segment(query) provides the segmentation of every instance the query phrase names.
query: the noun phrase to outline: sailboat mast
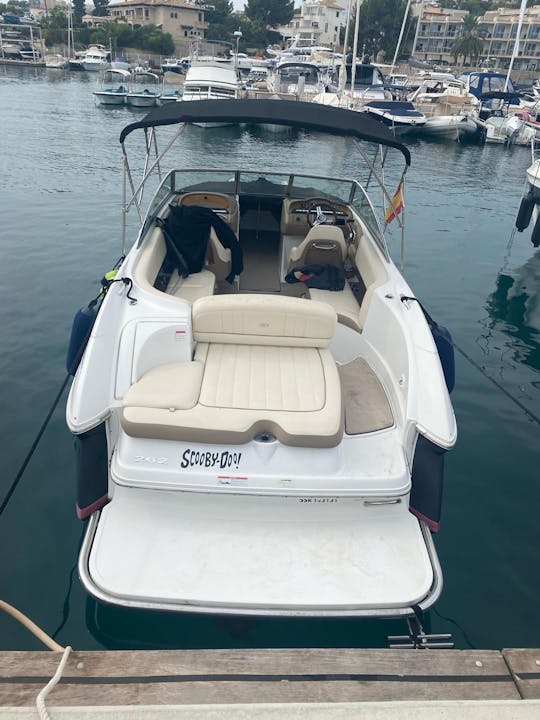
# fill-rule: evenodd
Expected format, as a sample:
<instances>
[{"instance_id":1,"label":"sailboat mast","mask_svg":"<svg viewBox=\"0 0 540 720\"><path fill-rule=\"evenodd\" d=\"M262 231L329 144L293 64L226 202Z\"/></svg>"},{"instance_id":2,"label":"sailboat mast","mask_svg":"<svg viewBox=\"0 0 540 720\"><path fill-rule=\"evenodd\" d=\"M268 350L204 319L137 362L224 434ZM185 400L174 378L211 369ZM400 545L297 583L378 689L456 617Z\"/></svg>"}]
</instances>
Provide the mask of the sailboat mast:
<instances>
[{"instance_id":1,"label":"sailboat mast","mask_svg":"<svg viewBox=\"0 0 540 720\"><path fill-rule=\"evenodd\" d=\"M514 61L519 53L520 37L521 30L524 16L527 2L527 0L522 0L520 10L517 29L516 38L507 74L505 82L504 91L507 92L508 87L510 80L511 73L513 68Z\"/></svg>"},{"instance_id":2,"label":"sailboat mast","mask_svg":"<svg viewBox=\"0 0 540 720\"><path fill-rule=\"evenodd\" d=\"M348 44L350 20L352 5L352 0L348 0L346 19L346 25L343 49L342 62L339 77L339 89L338 91L340 98L345 88L347 76L346 73L346 65Z\"/></svg>"},{"instance_id":3,"label":"sailboat mast","mask_svg":"<svg viewBox=\"0 0 540 720\"><path fill-rule=\"evenodd\" d=\"M400 48L402 40L407 19L411 3L411 0L408 0L404 15L398 40L396 46L394 57L392 63L390 74L393 74L396 62Z\"/></svg>"},{"instance_id":4,"label":"sailboat mast","mask_svg":"<svg viewBox=\"0 0 540 720\"><path fill-rule=\"evenodd\" d=\"M422 0L420 6L417 24L416 26L415 33L412 50L412 55L414 56L420 28L421 23L423 15L424 5L424 0Z\"/></svg>"},{"instance_id":5,"label":"sailboat mast","mask_svg":"<svg viewBox=\"0 0 540 720\"><path fill-rule=\"evenodd\" d=\"M355 25L354 34L353 51L351 73L351 99L354 99L354 91L356 76L356 72L358 41L359 20L360 6L361 3L360 0L356 0L356 4Z\"/></svg>"}]
</instances>

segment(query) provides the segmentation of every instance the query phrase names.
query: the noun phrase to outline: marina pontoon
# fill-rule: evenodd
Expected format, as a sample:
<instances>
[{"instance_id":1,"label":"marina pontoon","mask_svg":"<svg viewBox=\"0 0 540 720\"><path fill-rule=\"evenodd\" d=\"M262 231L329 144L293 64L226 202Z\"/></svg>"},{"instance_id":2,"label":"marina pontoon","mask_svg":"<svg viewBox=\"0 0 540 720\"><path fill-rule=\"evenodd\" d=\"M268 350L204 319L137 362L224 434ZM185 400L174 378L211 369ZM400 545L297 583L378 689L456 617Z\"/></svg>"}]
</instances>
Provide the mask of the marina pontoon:
<instances>
[{"instance_id":1,"label":"marina pontoon","mask_svg":"<svg viewBox=\"0 0 540 720\"><path fill-rule=\"evenodd\" d=\"M224 99L173 103L155 109L120 133L124 159L124 214L133 209L142 220L138 236L105 288L93 327L79 334L89 336L67 402L67 422L76 439L78 472L78 515L88 521L78 567L86 590L105 603L160 610L254 615L410 617L434 604L442 590L442 576L431 533L439 528L444 454L456 441L456 424L433 329L390 256L379 221L364 187L354 179L313 175L306 157L305 166L278 173L236 168L165 168L164 156L189 123L284 124L319 134L321 147L342 135L370 163L367 147L404 158L400 189L411 157L388 129L363 113L293 101ZM147 154L142 181L136 181L127 150L133 134L143 136ZM143 190L151 177L160 183L146 211L142 206ZM387 204L392 201L379 172L373 171ZM396 195L390 209L401 223Z\"/></svg>"}]
</instances>

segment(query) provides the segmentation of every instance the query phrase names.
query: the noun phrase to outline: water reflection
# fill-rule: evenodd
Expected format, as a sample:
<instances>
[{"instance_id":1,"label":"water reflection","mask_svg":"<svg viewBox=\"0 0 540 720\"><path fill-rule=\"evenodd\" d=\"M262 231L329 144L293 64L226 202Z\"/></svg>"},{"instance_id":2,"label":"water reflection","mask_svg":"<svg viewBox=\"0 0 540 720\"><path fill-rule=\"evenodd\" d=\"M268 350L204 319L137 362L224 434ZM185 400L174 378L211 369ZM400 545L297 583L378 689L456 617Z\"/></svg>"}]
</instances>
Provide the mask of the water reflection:
<instances>
[{"instance_id":1,"label":"water reflection","mask_svg":"<svg viewBox=\"0 0 540 720\"><path fill-rule=\"evenodd\" d=\"M513 271L499 273L496 283L496 289L488 298L486 305L490 319L490 328L503 333L511 339L512 356L515 361L529 366L536 370L540 370L540 268L540 252L536 252L523 266Z\"/></svg>"},{"instance_id":2,"label":"water reflection","mask_svg":"<svg viewBox=\"0 0 540 720\"><path fill-rule=\"evenodd\" d=\"M86 625L93 637L106 649L182 648L187 649L209 648L296 647L387 647L387 636L407 634L407 626L405 620L366 620L354 618L325 619L321 618L268 618L157 612L107 606L88 596L86 606ZM430 618L425 615L425 627L430 628Z\"/></svg>"}]
</instances>

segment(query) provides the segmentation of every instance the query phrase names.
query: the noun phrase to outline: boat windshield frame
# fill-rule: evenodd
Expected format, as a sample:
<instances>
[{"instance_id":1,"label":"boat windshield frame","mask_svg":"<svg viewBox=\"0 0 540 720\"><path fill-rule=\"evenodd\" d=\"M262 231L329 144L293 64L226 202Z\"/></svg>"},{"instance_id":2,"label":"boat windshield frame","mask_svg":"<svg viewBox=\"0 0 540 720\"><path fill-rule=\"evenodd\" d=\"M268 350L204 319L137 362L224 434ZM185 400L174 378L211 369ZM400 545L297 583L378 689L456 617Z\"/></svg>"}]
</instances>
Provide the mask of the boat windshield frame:
<instances>
[{"instance_id":1,"label":"boat windshield frame","mask_svg":"<svg viewBox=\"0 0 540 720\"><path fill-rule=\"evenodd\" d=\"M372 160L367 155L359 141L363 141L377 145L377 154L385 159L388 148L394 148L400 151L405 159L405 166L401 175L400 186L404 183L405 175L410 163L410 153L385 126L364 113L354 113L348 110L321 105L314 114L312 103L287 100L199 100L186 103L170 103L154 109L144 119L126 126L119 137L124 158L122 255L126 248L127 215L131 207L135 205L142 226L139 241L148 226L151 203L144 217L141 206L145 186L150 176L157 172L160 182L155 197L163 197L163 204L167 193L162 195L164 186L170 173L164 177L161 166L162 159L189 123L226 121L236 124L247 122L269 122L351 138L369 169L369 179L365 189L357 180L344 179L354 184L356 197L360 197L358 212L386 259L390 257L381 225L366 190L372 177L382 190L385 205L393 202L384 182L384 173L378 173ZM137 186L134 181L125 146L126 139L135 129L144 129L146 153L142 180ZM162 151L158 150L155 128L170 125L178 126L176 132ZM334 180L338 178L323 178L303 172L286 175ZM397 218L402 231L402 265L404 253L404 218ZM131 199L127 199L128 184L131 191ZM384 152L379 153L380 146L384 146Z\"/></svg>"},{"instance_id":2,"label":"boat windshield frame","mask_svg":"<svg viewBox=\"0 0 540 720\"><path fill-rule=\"evenodd\" d=\"M255 171L247 169L210 168L174 168L167 173L157 190L149 206L145 217L143 229L139 237L138 246L142 242L147 228L161 215L166 205L177 195L187 192L203 191L203 190L238 196L247 194L257 196L257 191L247 193L244 185L246 177L257 176L257 180L272 178L286 178L285 182L276 183L276 188L283 188L283 193L277 192L272 196L286 199L297 198L324 197L330 201L348 205L356 212L367 227L375 242L387 261L390 260L388 249L380 223L370 198L364 187L356 179L303 173L290 173L275 171ZM308 180L321 181L349 186L346 196L339 196L316 187L310 188L294 183L300 178ZM209 189L203 178L201 183L181 185L177 182L177 177L186 174L209 176L209 181L217 175L228 177L222 186L216 184ZM260 197L268 197L268 192L261 192Z\"/></svg>"}]
</instances>

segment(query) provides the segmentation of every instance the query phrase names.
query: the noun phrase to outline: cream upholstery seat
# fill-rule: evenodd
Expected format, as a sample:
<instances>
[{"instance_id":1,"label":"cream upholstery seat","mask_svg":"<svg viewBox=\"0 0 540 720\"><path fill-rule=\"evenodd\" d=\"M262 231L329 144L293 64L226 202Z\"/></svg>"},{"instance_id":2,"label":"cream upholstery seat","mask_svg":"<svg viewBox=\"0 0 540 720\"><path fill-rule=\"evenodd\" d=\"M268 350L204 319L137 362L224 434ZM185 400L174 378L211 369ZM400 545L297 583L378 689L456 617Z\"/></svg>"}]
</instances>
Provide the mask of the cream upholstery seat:
<instances>
[{"instance_id":1,"label":"cream upholstery seat","mask_svg":"<svg viewBox=\"0 0 540 720\"><path fill-rule=\"evenodd\" d=\"M340 443L343 433L343 412L340 382L335 362L328 348L336 327L336 313L326 304L297 298L242 294L207 297L194 302L192 309L193 335L198 344L193 362L162 366L147 373L126 393L121 423L125 432L132 436L218 444L237 444L250 442L258 433L270 433L284 444L307 447L332 447ZM188 383L190 391L175 389Z\"/></svg>"},{"instance_id":2,"label":"cream upholstery seat","mask_svg":"<svg viewBox=\"0 0 540 720\"><path fill-rule=\"evenodd\" d=\"M347 246L340 226L322 224L311 228L301 243L291 249L289 264L289 270L296 266L311 264L327 264L342 267L347 254Z\"/></svg>"},{"instance_id":3,"label":"cream upholstery seat","mask_svg":"<svg viewBox=\"0 0 540 720\"><path fill-rule=\"evenodd\" d=\"M184 279L178 276L177 270L173 272L167 286L166 293L187 301L191 303L197 299L214 293L216 281L225 279L232 270L231 251L223 246L212 227L210 233L206 255L206 266L200 273L193 273ZM133 278L136 285L153 294L162 295L162 292L154 287L155 282L166 255L166 246L162 230L156 227L141 249L139 258L135 267Z\"/></svg>"},{"instance_id":4,"label":"cream upholstery seat","mask_svg":"<svg viewBox=\"0 0 540 720\"><path fill-rule=\"evenodd\" d=\"M166 290L166 293L185 300L191 303L200 298L214 294L216 279L215 275L208 270L204 269L200 272L191 274L186 278L181 277L177 270L173 271Z\"/></svg>"}]
</instances>

